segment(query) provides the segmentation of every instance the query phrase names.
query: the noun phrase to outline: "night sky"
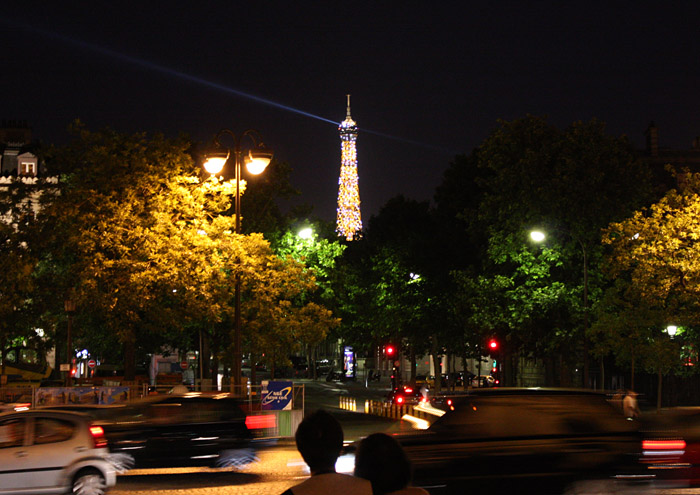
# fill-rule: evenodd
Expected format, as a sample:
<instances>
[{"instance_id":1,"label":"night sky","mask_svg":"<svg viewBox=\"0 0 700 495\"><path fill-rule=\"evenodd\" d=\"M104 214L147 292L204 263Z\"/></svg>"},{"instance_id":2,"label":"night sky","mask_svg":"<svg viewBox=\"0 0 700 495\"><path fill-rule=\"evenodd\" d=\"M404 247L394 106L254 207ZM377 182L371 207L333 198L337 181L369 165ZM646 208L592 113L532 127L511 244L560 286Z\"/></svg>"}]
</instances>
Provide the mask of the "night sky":
<instances>
[{"instance_id":1,"label":"night sky","mask_svg":"<svg viewBox=\"0 0 700 495\"><path fill-rule=\"evenodd\" d=\"M661 145L687 150L700 131L700 5L697 1L679 2L585 1L381 2L281 2L274 1L34 2L3 2L0 18L0 120L26 120L40 141L59 143L66 139L66 126L77 117L92 130L108 126L122 132L159 131L171 136L183 132L204 143L225 127L235 131L256 128L280 160L288 162L294 170L292 181L321 218L334 221L341 148L336 125L345 118L345 94L352 94L352 116L359 126L358 161L363 220L367 221L389 198L398 195L429 201L454 155L471 152L496 126L498 119L512 120L530 114L546 117L559 127L595 117L606 122L611 135L626 134L636 146L643 147L645 127L653 120L658 125Z\"/></svg>"}]
</instances>

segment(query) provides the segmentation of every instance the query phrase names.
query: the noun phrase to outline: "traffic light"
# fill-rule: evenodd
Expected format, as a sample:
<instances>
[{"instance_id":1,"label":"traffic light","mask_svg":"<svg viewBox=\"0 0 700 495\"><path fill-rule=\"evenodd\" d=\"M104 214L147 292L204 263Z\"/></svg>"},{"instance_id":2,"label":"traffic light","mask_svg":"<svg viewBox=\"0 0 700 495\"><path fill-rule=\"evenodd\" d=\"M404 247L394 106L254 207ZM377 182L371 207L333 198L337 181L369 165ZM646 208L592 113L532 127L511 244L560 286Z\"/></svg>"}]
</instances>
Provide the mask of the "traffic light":
<instances>
[{"instance_id":1,"label":"traffic light","mask_svg":"<svg viewBox=\"0 0 700 495\"><path fill-rule=\"evenodd\" d=\"M493 338L488 341L488 347L490 351L497 351L499 346L498 343L499 342L495 339Z\"/></svg>"},{"instance_id":2,"label":"traffic light","mask_svg":"<svg viewBox=\"0 0 700 495\"><path fill-rule=\"evenodd\" d=\"M387 344L385 348L385 352L387 356L392 357L394 356L396 351L394 346L390 344Z\"/></svg>"}]
</instances>

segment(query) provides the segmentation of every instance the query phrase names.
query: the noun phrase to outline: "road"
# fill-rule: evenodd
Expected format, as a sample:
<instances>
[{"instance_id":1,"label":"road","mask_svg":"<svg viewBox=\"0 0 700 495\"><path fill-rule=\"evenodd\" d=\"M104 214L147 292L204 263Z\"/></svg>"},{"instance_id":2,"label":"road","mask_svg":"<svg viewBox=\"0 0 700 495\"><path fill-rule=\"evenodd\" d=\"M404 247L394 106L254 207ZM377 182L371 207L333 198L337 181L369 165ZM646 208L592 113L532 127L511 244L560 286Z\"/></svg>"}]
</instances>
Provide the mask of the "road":
<instances>
[{"instance_id":1,"label":"road","mask_svg":"<svg viewBox=\"0 0 700 495\"><path fill-rule=\"evenodd\" d=\"M117 486L108 493L115 495L153 495L182 494L194 495L205 494L226 495L243 494L247 495L278 494L308 477L308 470L291 439L273 442L258 451L259 461L240 471L225 469L192 468L133 470L118 477ZM373 432L387 430L393 425L393 421L350 412L339 409L339 395L350 395L361 400L382 398L388 391L388 384L373 384L367 389L360 383L343 383L303 380L305 387L305 408L309 410L321 408L329 410L343 425L346 441L353 441Z\"/></svg>"},{"instance_id":2,"label":"road","mask_svg":"<svg viewBox=\"0 0 700 495\"><path fill-rule=\"evenodd\" d=\"M300 482L308 476L307 468L291 439L272 442L258 451L259 461L240 471L225 469L191 468L134 470L119 476L117 485L109 494L116 495L242 495L275 495ZM368 388L356 383L343 384L323 381L315 382L305 381L306 409L324 408L332 412L343 426L346 440L356 440L375 431L386 431L397 427L393 421L345 411L338 408L338 395L350 395L361 400L382 397L389 390L384 384L375 384ZM643 495L700 495L700 488L694 489L661 489L645 491Z\"/></svg>"}]
</instances>

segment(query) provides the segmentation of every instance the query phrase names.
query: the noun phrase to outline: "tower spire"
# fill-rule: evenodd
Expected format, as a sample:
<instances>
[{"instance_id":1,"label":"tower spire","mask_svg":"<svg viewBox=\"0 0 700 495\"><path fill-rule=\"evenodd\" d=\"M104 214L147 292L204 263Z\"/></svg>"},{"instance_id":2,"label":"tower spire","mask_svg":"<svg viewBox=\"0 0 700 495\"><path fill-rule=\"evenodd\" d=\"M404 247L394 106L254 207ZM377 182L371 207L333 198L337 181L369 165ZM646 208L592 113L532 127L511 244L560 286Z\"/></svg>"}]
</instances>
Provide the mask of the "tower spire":
<instances>
[{"instance_id":1,"label":"tower spire","mask_svg":"<svg viewBox=\"0 0 700 495\"><path fill-rule=\"evenodd\" d=\"M350 94L347 94L347 108L346 119L339 126L339 132L341 140L341 167L339 183L336 232L350 241L357 238L361 235L362 227L360 210L359 181L357 170L357 157L356 142L358 133L356 124L352 119L350 105Z\"/></svg>"}]
</instances>

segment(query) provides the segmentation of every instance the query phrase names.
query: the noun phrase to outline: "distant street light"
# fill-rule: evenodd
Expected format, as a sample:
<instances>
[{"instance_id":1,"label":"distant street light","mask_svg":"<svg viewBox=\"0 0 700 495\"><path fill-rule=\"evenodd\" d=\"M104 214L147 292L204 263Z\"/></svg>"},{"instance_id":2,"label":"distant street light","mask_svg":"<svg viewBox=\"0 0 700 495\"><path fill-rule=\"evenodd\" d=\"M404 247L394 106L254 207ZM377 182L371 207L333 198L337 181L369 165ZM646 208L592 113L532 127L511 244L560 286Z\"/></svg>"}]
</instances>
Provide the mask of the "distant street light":
<instances>
[{"instance_id":1,"label":"distant street light","mask_svg":"<svg viewBox=\"0 0 700 495\"><path fill-rule=\"evenodd\" d=\"M589 388L589 350L588 339L586 333L588 329L589 325L588 296L588 252L584 243L578 238L569 232L565 231L572 239L578 243L582 251L583 259L583 295L584 317L584 334L583 338L584 350L584 388ZM546 236L544 232L535 230L530 232L531 239L536 242L541 242L545 240Z\"/></svg>"},{"instance_id":2,"label":"distant street light","mask_svg":"<svg viewBox=\"0 0 700 495\"><path fill-rule=\"evenodd\" d=\"M298 236L302 239L311 239L313 235L313 230L309 227L307 227L302 229L298 232Z\"/></svg>"},{"instance_id":3,"label":"distant street light","mask_svg":"<svg viewBox=\"0 0 700 495\"><path fill-rule=\"evenodd\" d=\"M234 156L236 189L235 200L235 233L240 235L241 229L240 186L242 161L245 161L247 170L254 175L262 173L269 164L274 153L265 147L257 130L249 129L238 135L227 129L222 129L215 137L212 149L207 152L205 156L204 168L212 175L218 174L226 164L232 152ZM234 358L232 391L242 391L241 366L242 359L241 346L241 319L240 296L241 288L240 271L237 271L235 277L235 320L234 343ZM243 160L241 142L244 137L250 138L254 146L248 151L247 156ZM220 138L224 135L229 135L234 140L234 148L228 148L221 145Z\"/></svg>"},{"instance_id":4,"label":"distant street light","mask_svg":"<svg viewBox=\"0 0 700 495\"><path fill-rule=\"evenodd\" d=\"M673 338L677 333L677 326L673 325L669 325L668 327L667 325L666 331L671 338Z\"/></svg>"}]
</instances>

